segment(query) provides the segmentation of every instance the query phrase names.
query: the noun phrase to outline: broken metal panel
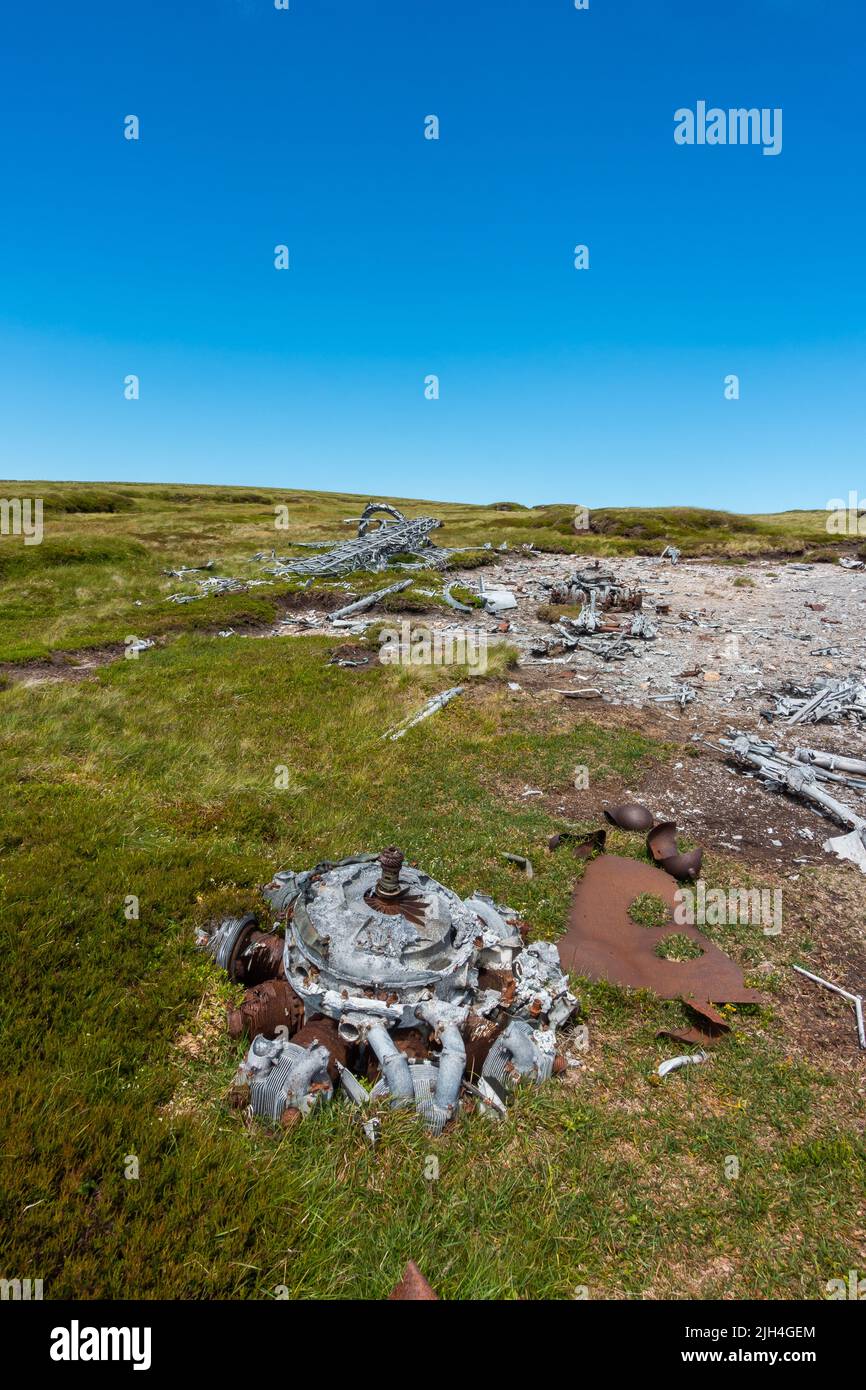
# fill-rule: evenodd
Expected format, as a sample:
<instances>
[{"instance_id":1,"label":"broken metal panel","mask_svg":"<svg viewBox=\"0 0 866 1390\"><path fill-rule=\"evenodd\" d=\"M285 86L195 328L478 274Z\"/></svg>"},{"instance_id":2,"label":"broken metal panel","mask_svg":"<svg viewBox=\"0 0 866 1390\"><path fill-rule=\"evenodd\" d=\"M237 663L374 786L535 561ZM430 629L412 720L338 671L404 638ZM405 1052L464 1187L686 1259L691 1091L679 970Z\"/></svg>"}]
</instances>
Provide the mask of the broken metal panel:
<instances>
[{"instance_id":1,"label":"broken metal panel","mask_svg":"<svg viewBox=\"0 0 866 1390\"><path fill-rule=\"evenodd\" d=\"M697 1016L698 1022L695 1026L684 1028L665 1027L658 1030L657 1036L665 1036L681 1042L698 1046L704 1049L713 1046L730 1033L730 1025L727 1019L707 1003L684 998L683 1002L689 1011Z\"/></svg>"},{"instance_id":2,"label":"broken metal panel","mask_svg":"<svg viewBox=\"0 0 866 1390\"><path fill-rule=\"evenodd\" d=\"M573 896L566 933L556 944L563 969L593 979L603 979L626 988L649 988L662 998L675 999L685 994L701 1002L758 1003L763 996L744 985L741 969L692 925L675 923L676 887L664 871L628 858L604 855L590 862ZM670 908L671 920L667 926L649 928L636 924L629 916L629 906L643 893L660 897ZM654 954L657 944L673 933L687 936L703 951L700 959L680 961L665 960Z\"/></svg>"}]
</instances>

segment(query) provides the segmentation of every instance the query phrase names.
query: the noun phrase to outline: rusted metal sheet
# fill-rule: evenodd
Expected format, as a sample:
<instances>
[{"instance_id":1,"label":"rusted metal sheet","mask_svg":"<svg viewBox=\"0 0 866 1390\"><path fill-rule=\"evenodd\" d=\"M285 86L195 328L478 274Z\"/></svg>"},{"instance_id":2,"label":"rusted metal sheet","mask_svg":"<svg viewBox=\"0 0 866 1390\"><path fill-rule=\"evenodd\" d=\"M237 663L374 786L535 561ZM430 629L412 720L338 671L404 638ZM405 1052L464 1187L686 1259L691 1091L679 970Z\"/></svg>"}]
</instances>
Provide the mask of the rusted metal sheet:
<instances>
[{"instance_id":1,"label":"rusted metal sheet","mask_svg":"<svg viewBox=\"0 0 866 1390\"><path fill-rule=\"evenodd\" d=\"M593 979L604 979L623 987L651 989L662 998L690 997L695 1000L734 1003L761 1002L763 996L744 985L741 969L693 926L674 923L676 885L664 871L627 858L605 855L590 862L573 896L566 932L557 944L562 968ZM629 907L640 894L653 894L670 906L670 925L648 928L634 923L629 916ZM665 960L654 954L657 944L672 934L684 935L699 946L703 953L699 959L682 961Z\"/></svg>"},{"instance_id":2,"label":"rusted metal sheet","mask_svg":"<svg viewBox=\"0 0 866 1390\"><path fill-rule=\"evenodd\" d=\"M657 1036L669 1037L675 1040L705 1048L713 1046L730 1033L730 1025L727 1019L705 1002L684 998L683 1002L690 1011L698 1017L698 1024L688 1028L663 1028L658 1030Z\"/></svg>"},{"instance_id":3,"label":"rusted metal sheet","mask_svg":"<svg viewBox=\"0 0 866 1390\"><path fill-rule=\"evenodd\" d=\"M397 1283L388 1296L388 1301L439 1301L437 1295L415 1262L410 1260L407 1264L401 1280Z\"/></svg>"}]
</instances>

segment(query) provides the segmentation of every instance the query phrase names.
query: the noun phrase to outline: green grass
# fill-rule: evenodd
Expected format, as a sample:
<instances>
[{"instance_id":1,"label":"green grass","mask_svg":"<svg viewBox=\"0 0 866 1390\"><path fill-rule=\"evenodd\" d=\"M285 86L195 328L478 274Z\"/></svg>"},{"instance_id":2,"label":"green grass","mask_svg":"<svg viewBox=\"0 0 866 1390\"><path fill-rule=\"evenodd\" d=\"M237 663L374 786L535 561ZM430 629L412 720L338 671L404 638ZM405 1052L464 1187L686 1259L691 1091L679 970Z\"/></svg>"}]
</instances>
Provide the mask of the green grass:
<instances>
[{"instance_id":1,"label":"green grass","mask_svg":"<svg viewBox=\"0 0 866 1390\"><path fill-rule=\"evenodd\" d=\"M300 586L285 583L179 607L166 601L171 593L193 587L162 574L164 569L216 560L215 573L243 578L260 577L261 569L249 558L259 550L290 553L293 542L342 538L354 534L343 519L358 516L368 498L356 495L238 488L0 481L0 497L43 497L45 511L43 544L25 547L20 537L0 535L0 662L43 658L52 653L122 643L127 636L157 636L188 630L273 622L280 612L280 601ZM445 523L433 539L448 547L533 544L538 550L587 554L659 554L666 543L674 543L687 555L732 559L767 552L797 558L813 550L831 560L851 542L826 536L824 512L785 513L779 517L749 517L695 508L598 509L590 514L590 531L574 530L575 506L569 502L527 509L511 502L481 506L391 498L410 515L434 514ZM382 584L381 575L352 578L353 593ZM469 549L460 561L489 564L496 557L488 552ZM276 506L288 506L289 530L275 530ZM436 607L437 600L412 595L405 600L408 608ZM414 587L441 589L441 576L420 575ZM318 586L346 593L346 585L330 581Z\"/></svg>"},{"instance_id":2,"label":"green grass","mask_svg":"<svg viewBox=\"0 0 866 1390\"><path fill-rule=\"evenodd\" d=\"M543 807L519 796L527 778L546 791L570 785L575 765L588 765L593 784L635 785L646 762L668 751L635 733L599 728L561 706L513 698L501 677L506 652L496 652L489 676L468 679L466 695L391 746L380 733L455 678L452 671L330 667L326 639L220 640L189 633L170 645L105 668L93 682L0 690L0 917L3 958L4 1131L0 1223L0 1270L44 1279L46 1297L268 1298L283 1284L295 1298L382 1298L413 1257L445 1298L571 1298L585 1285L593 1296L822 1297L825 1281L852 1268L866 1164L859 1123L846 1115L844 1079L788 1057L772 1008L739 1011L737 1032L707 1062L652 1086L649 1079L669 1046L654 1036L661 1025L684 1022L682 1006L596 984L581 989L591 1039L584 1072L519 1095L502 1125L469 1116L434 1142L412 1114L383 1112L380 1142L371 1150L352 1109L336 1103L286 1133L246 1127L224 1098L241 1050L227 1036L220 1017L231 988L192 944L195 925L238 908L261 906L256 887L275 871L392 843L462 894L476 887L514 905L545 938L560 932L578 865L570 854L542 849L554 825ZM733 954L795 949L743 926ZM502 860L503 851L530 855L537 871L530 881ZM644 855L643 839L613 831L610 849ZM139 921L124 916L129 894L141 900ZM273 786L279 765L290 769L289 790ZM123 1176L130 1154L139 1161L138 1181ZM739 1159L739 1179L724 1177L730 1155ZM439 1160L439 1178L426 1177L431 1153Z\"/></svg>"},{"instance_id":3,"label":"green grass","mask_svg":"<svg viewBox=\"0 0 866 1390\"><path fill-rule=\"evenodd\" d=\"M630 905L628 911L629 918L637 924L649 927L657 927L665 925L671 919L671 911L666 902L655 894L643 893L637 896Z\"/></svg>"}]
</instances>

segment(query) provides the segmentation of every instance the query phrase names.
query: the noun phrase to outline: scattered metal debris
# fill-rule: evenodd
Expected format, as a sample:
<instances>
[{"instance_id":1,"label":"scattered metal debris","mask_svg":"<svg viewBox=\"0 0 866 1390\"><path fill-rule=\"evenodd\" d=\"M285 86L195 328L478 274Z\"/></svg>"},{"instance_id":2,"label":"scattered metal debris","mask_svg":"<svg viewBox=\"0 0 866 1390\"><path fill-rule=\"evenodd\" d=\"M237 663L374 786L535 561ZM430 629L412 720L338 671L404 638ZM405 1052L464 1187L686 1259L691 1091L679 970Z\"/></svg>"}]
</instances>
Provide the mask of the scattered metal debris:
<instances>
[{"instance_id":1,"label":"scattered metal debris","mask_svg":"<svg viewBox=\"0 0 866 1390\"><path fill-rule=\"evenodd\" d=\"M680 708L683 709L696 698L695 692L693 688L683 683L676 692L665 694L653 695L648 698L653 702L660 703L671 702L679 704Z\"/></svg>"},{"instance_id":2,"label":"scattered metal debris","mask_svg":"<svg viewBox=\"0 0 866 1390\"><path fill-rule=\"evenodd\" d=\"M796 965L792 967L795 972L852 1003L854 1007L859 1044L861 1048L866 1048L866 1026L864 1026L864 1017L863 996L852 993Z\"/></svg>"},{"instance_id":3,"label":"scattered metal debris","mask_svg":"<svg viewBox=\"0 0 866 1390\"><path fill-rule=\"evenodd\" d=\"M778 696L775 715L786 719L789 724L828 722L838 722L843 719L852 719L858 722L866 721L866 684L855 678L840 680L825 680L812 687L788 686L789 693Z\"/></svg>"},{"instance_id":4,"label":"scattered metal debris","mask_svg":"<svg viewBox=\"0 0 866 1390\"><path fill-rule=\"evenodd\" d=\"M662 1062L657 1069L657 1075L662 1079L673 1072L691 1064L698 1064L708 1060L708 1056L704 1051L692 1054L679 1055Z\"/></svg>"},{"instance_id":5,"label":"scattered metal debris","mask_svg":"<svg viewBox=\"0 0 866 1390\"><path fill-rule=\"evenodd\" d=\"M413 582L410 578L390 585L366 595L347 605L330 613L329 618L332 622L366 611L388 595L402 592L409 588Z\"/></svg>"},{"instance_id":6,"label":"scattered metal debris","mask_svg":"<svg viewBox=\"0 0 866 1390\"><path fill-rule=\"evenodd\" d=\"M176 569L171 569L163 570L163 574L174 578L183 579L189 574L198 572L209 571L213 569L215 564L215 560L211 560L204 564L193 566L181 566Z\"/></svg>"},{"instance_id":7,"label":"scattered metal debris","mask_svg":"<svg viewBox=\"0 0 866 1390\"><path fill-rule=\"evenodd\" d=\"M415 714L407 717L381 736L384 739L394 741L402 737L410 729L444 707L452 700L463 693L465 687L457 686L431 698L423 708Z\"/></svg>"},{"instance_id":8,"label":"scattered metal debris","mask_svg":"<svg viewBox=\"0 0 866 1390\"><path fill-rule=\"evenodd\" d=\"M595 612L596 605L603 610L614 609L640 609L643 601L643 589L628 586L618 581L612 573L604 571L597 565L593 568L575 571L564 583L548 582L545 586L549 591L549 602L555 606L589 605Z\"/></svg>"},{"instance_id":9,"label":"scattered metal debris","mask_svg":"<svg viewBox=\"0 0 866 1390\"><path fill-rule=\"evenodd\" d=\"M230 577L212 577L208 579L196 581L199 591L195 594L174 593L168 596L168 601L178 604L185 604L201 600L216 595L226 593L244 593L255 587L268 586L273 582L269 580L242 580Z\"/></svg>"},{"instance_id":10,"label":"scattered metal debris","mask_svg":"<svg viewBox=\"0 0 866 1390\"><path fill-rule=\"evenodd\" d=\"M528 879L534 878L534 871L530 860L524 856L510 853L503 853L502 857L506 860L516 865L521 868Z\"/></svg>"},{"instance_id":11,"label":"scattered metal debris","mask_svg":"<svg viewBox=\"0 0 866 1390\"><path fill-rule=\"evenodd\" d=\"M277 574L323 576L341 575L360 570L380 571L402 554L414 555L425 565L441 568L447 560L449 552L433 547L429 533L443 525L440 520L430 517L407 518L397 508L385 503L370 502L359 520L357 537L336 544L320 555L304 559L283 559L275 562L279 567L272 571ZM389 524L384 521L374 530L369 529L371 520L377 512L384 512L393 519Z\"/></svg>"},{"instance_id":12,"label":"scattered metal debris","mask_svg":"<svg viewBox=\"0 0 866 1390\"><path fill-rule=\"evenodd\" d=\"M756 769L765 785L774 790L782 790L803 798L817 805L834 819L858 832L866 844L866 821L849 806L830 795L819 783L823 781L848 782L847 778L841 773L827 769L809 760L805 766L802 757L792 757L780 751L776 745L752 738L737 732L733 739L720 738L720 744L729 751L736 761ZM797 750L798 754L807 753L811 750Z\"/></svg>"}]
</instances>

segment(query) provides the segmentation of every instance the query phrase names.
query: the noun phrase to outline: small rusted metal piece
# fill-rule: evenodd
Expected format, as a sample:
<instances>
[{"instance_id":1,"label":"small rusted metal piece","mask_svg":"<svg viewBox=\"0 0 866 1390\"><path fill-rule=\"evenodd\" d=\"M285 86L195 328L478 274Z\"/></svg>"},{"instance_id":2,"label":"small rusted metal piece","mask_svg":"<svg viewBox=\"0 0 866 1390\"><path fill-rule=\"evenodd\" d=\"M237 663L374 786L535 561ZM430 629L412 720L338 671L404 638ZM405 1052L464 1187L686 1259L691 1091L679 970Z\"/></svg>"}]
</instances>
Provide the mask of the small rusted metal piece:
<instances>
[{"instance_id":1,"label":"small rusted metal piece","mask_svg":"<svg viewBox=\"0 0 866 1390\"><path fill-rule=\"evenodd\" d=\"M607 832L601 828L588 834L567 830L556 833L550 837L547 843L548 850L552 852L567 841L575 841L573 853L576 858L583 859L590 859L594 853L604 851Z\"/></svg>"},{"instance_id":2,"label":"small rusted metal piece","mask_svg":"<svg viewBox=\"0 0 866 1390\"><path fill-rule=\"evenodd\" d=\"M439 1301L437 1295L414 1261L410 1260L407 1264L401 1280L397 1283L388 1296L388 1301Z\"/></svg>"},{"instance_id":3,"label":"small rusted metal piece","mask_svg":"<svg viewBox=\"0 0 866 1390\"><path fill-rule=\"evenodd\" d=\"M302 1025L304 1016L304 1003L286 980L268 980L246 991L244 999L239 1007L227 1009L228 1032L233 1039L239 1039L245 1035L252 1039L261 1034L271 1038L275 1036L278 1028L286 1028L290 1037Z\"/></svg>"},{"instance_id":4,"label":"small rusted metal piece","mask_svg":"<svg viewBox=\"0 0 866 1390\"><path fill-rule=\"evenodd\" d=\"M675 822L668 821L657 824L647 836L647 849L655 861L668 873L679 880L696 879L700 871L703 855L702 849L698 848L685 852L679 852L677 844Z\"/></svg>"},{"instance_id":5,"label":"small rusted metal piece","mask_svg":"<svg viewBox=\"0 0 866 1390\"><path fill-rule=\"evenodd\" d=\"M697 1025L687 1028L663 1028L657 1031L657 1036L666 1036L681 1042L706 1048L714 1046L731 1031L728 1020L707 1002L684 997L682 1001L689 1011L696 1015L699 1021Z\"/></svg>"},{"instance_id":6,"label":"small rusted metal piece","mask_svg":"<svg viewBox=\"0 0 866 1390\"><path fill-rule=\"evenodd\" d=\"M653 816L649 809L638 803L623 803L614 807L604 807L604 814L608 822L622 829L633 831L640 831L649 830L653 824Z\"/></svg>"},{"instance_id":7,"label":"small rusted metal piece","mask_svg":"<svg viewBox=\"0 0 866 1390\"><path fill-rule=\"evenodd\" d=\"M647 836L647 848L654 860L659 862L678 852L676 837L676 823L671 820L657 823Z\"/></svg>"}]
</instances>

